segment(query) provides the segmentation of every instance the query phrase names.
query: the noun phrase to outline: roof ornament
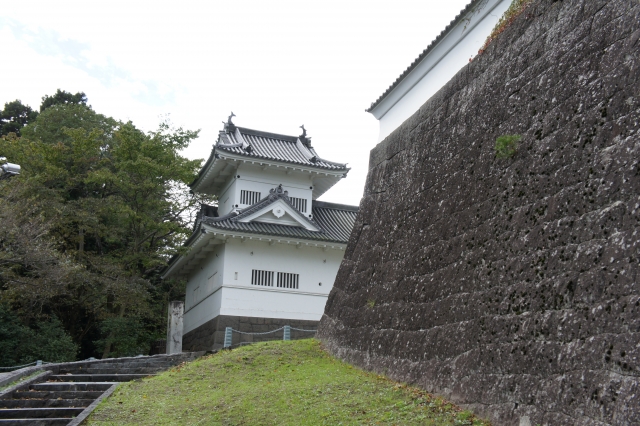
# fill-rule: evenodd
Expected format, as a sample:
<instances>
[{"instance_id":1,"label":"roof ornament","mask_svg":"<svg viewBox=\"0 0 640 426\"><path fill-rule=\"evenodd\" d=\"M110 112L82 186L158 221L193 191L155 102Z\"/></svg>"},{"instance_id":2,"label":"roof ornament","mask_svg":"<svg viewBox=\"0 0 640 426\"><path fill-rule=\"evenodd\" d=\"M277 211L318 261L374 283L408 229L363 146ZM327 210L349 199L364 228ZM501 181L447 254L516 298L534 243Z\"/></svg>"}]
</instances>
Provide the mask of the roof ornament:
<instances>
[{"instance_id":1,"label":"roof ornament","mask_svg":"<svg viewBox=\"0 0 640 426\"><path fill-rule=\"evenodd\" d=\"M232 118L236 116L232 111L228 118L228 121L226 122L223 121L224 126L224 130L226 133L235 132L236 128L235 124L232 122Z\"/></svg>"},{"instance_id":2,"label":"roof ornament","mask_svg":"<svg viewBox=\"0 0 640 426\"><path fill-rule=\"evenodd\" d=\"M282 188L282 184L279 184L278 187L270 189L270 194L276 195L283 195L287 197L288 197L288 191L287 191Z\"/></svg>"},{"instance_id":3,"label":"roof ornament","mask_svg":"<svg viewBox=\"0 0 640 426\"><path fill-rule=\"evenodd\" d=\"M311 148L311 137L309 137L307 136L307 132L303 124L299 127L303 130L303 132L299 137L300 141L308 148Z\"/></svg>"}]
</instances>

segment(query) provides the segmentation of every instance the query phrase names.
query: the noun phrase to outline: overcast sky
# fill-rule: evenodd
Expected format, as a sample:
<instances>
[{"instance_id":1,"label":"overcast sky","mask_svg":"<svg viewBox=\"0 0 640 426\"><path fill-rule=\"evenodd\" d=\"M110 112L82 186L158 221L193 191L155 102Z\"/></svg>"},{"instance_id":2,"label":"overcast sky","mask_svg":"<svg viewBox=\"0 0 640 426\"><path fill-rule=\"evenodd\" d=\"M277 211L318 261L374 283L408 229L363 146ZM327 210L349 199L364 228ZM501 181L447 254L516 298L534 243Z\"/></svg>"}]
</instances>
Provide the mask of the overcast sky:
<instances>
[{"instance_id":1,"label":"overcast sky","mask_svg":"<svg viewBox=\"0 0 640 426\"><path fill-rule=\"evenodd\" d=\"M366 177L369 153L377 142L378 122L364 110L380 95L465 6L469 0L317 1L263 0L191 1L139 0L21 1L4 2L0 12L0 36L4 59L0 73L0 105L18 99L38 110L43 95L54 93L57 88L71 92L84 91L96 112L130 121L144 130L155 129L164 116L169 116L174 125L201 131L200 136L183 154L191 158L207 158L218 133L231 110L238 116L233 120L239 126L297 136L303 123L320 156L329 160L348 163L352 169L348 176L323 196L322 200L351 204L359 204Z\"/></svg>"}]
</instances>

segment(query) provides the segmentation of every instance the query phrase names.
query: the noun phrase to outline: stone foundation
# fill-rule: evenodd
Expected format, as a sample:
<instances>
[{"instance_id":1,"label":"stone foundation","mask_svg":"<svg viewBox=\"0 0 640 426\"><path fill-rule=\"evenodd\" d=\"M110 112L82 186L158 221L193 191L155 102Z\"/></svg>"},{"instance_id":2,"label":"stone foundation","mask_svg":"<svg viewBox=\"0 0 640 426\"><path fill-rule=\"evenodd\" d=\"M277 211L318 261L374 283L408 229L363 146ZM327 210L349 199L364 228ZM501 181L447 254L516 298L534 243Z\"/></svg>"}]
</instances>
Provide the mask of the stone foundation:
<instances>
[{"instance_id":1,"label":"stone foundation","mask_svg":"<svg viewBox=\"0 0 640 426\"><path fill-rule=\"evenodd\" d=\"M306 330L317 328L318 321L282 319L230 316L220 315L184 335L183 340L183 351L202 351L219 349L223 347L224 341L225 328L230 327L241 332L254 333L262 333L277 329L285 325ZM274 333L262 335L247 335L233 332L233 346L241 344L283 339L283 329ZM291 330L291 340L314 337L314 333Z\"/></svg>"}]
</instances>

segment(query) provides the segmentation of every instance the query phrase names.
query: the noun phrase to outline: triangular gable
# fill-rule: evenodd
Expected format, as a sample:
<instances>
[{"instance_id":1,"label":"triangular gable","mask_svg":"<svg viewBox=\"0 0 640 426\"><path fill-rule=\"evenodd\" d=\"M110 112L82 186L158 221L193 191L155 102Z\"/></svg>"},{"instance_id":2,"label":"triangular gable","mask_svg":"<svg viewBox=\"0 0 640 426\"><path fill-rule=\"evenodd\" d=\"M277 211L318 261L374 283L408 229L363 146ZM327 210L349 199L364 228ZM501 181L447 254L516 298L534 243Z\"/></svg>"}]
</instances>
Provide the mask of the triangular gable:
<instances>
[{"instance_id":1,"label":"triangular gable","mask_svg":"<svg viewBox=\"0 0 640 426\"><path fill-rule=\"evenodd\" d=\"M287 203L282 199L278 199L273 202L267 204L253 213L239 219L237 220L242 223L257 222L268 223L282 225L304 227L306 230L319 232L319 229L305 218L301 213Z\"/></svg>"}]
</instances>

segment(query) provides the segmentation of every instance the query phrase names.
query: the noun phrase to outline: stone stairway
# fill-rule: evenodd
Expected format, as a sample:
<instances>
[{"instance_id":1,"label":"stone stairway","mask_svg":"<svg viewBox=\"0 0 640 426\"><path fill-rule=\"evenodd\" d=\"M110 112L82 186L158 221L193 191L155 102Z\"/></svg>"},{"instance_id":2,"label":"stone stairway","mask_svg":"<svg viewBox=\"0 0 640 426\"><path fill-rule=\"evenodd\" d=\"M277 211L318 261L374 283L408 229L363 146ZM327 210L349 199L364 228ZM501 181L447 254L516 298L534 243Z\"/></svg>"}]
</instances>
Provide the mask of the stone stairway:
<instances>
[{"instance_id":1,"label":"stone stairway","mask_svg":"<svg viewBox=\"0 0 640 426\"><path fill-rule=\"evenodd\" d=\"M101 399L111 394L119 383L150 377L173 366L192 360L204 354L204 351L171 355L158 355L145 357L123 358L46 365L47 372L26 381L20 385L0 393L0 426L41 426L78 425L87 417Z\"/></svg>"}]
</instances>

